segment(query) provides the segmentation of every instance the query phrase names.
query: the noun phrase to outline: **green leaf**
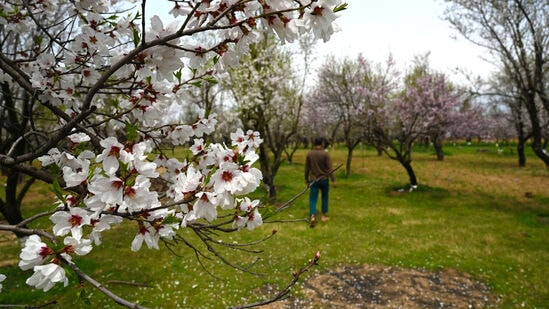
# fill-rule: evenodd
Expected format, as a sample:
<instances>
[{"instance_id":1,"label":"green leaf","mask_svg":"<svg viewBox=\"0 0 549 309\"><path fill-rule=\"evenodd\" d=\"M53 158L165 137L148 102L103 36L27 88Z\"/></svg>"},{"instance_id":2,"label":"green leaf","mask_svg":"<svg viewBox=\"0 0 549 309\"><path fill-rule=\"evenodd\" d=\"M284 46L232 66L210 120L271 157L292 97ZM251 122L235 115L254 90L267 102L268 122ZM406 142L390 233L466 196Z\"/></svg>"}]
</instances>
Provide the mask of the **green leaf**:
<instances>
[{"instance_id":1,"label":"green leaf","mask_svg":"<svg viewBox=\"0 0 549 309\"><path fill-rule=\"evenodd\" d=\"M170 215L168 215L163 221L162 223L165 225L170 224L174 224L182 222L180 220L180 219L174 216Z\"/></svg>"},{"instance_id":2,"label":"green leaf","mask_svg":"<svg viewBox=\"0 0 549 309\"><path fill-rule=\"evenodd\" d=\"M181 83L182 74L182 70L180 68L179 70L173 73L173 74L176 78L178 81L178 83Z\"/></svg>"},{"instance_id":3,"label":"green leaf","mask_svg":"<svg viewBox=\"0 0 549 309\"><path fill-rule=\"evenodd\" d=\"M140 40L140 38L139 33L136 28L135 30L134 28L133 33L133 39L135 47L139 46L141 38Z\"/></svg>"},{"instance_id":4,"label":"green leaf","mask_svg":"<svg viewBox=\"0 0 549 309\"><path fill-rule=\"evenodd\" d=\"M78 155L84 151L90 149L89 143L87 142L83 142L76 144L74 148L74 152L77 156Z\"/></svg>"},{"instance_id":5,"label":"green leaf","mask_svg":"<svg viewBox=\"0 0 549 309\"><path fill-rule=\"evenodd\" d=\"M52 189L53 193L57 196L56 197L64 203L65 203L65 196L64 196L62 187L61 187L57 177L55 177L53 178Z\"/></svg>"},{"instance_id":6,"label":"green leaf","mask_svg":"<svg viewBox=\"0 0 549 309\"><path fill-rule=\"evenodd\" d=\"M126 132L126 136L129 142L130 141L137 142L138 136L138 127L128 122L126 122L125 127Z\"/></svg>"},{"instance_id":7,"label":"green leaf","mask_svg":"<svg viewBox=\"0 0 549 309\"><path fill-rule=\"evenodd\" d=\"M118 98L113 98L108 100L108 105L110 105L117 109L121 108L120 107L120 103Z\"/></svg>"},{"instance_id":8,"label":"green leaf","mask_svg":"<svg viewBox=\"0 0 549 309\"><path fill-rule=\"evenodd\" d=\"M212 77L207 77L205 78L204 79L204 80L211 84L218 84L218 80Z\"/></svg>"},{"instance_id":9,"label":"green leaf","mask_svg":"<svg viewBox=\"0 0 549 309\"><path fill-rule=\"evenodd\" d=\"M342 3L341 5L334 7L333 12L336 13L347 9L348 4L346 3Z\"/></svg>"}]
</instances>

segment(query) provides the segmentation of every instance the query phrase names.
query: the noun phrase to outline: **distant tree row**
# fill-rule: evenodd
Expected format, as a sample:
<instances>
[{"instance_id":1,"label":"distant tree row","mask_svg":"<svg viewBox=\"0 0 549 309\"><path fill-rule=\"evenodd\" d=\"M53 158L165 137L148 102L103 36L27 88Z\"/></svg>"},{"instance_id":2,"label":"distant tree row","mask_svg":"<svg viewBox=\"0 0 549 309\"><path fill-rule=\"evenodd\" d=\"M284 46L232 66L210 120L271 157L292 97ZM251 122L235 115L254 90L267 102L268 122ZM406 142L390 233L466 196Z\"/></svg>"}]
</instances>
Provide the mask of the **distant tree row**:
<instances>
[{"instance_id":1,"label":"distant tree row","mask_svg":"<svg viewBox=\"0 0 549 309\"><path fill-rule=\"evenodd\" d=\"M353 151L361 143L372 145L400 163L407 172L413 189L418 183L412 165L412 146L417 143L433 144L438 160L444 160L443 140L472 140L502 142L516 140L519 166L527 164L523 149L529 140L536 155L549 167L546 149L549 133L549 106L546 93L548 71L547 60L548 28L545 24L549 17L543 1L449 1L446 18L463 36L488 50L490 59L500 69L488 80L472 79L468 84L451 81L447 73L434 70L429 64L429 53L417 56L407 68L400 69L390 55L385 63L375 63L363 56L340 58L329 56L314 75L308 70L296 70L304 55L305 62L309 61L314 45L300 44L301 49L290 51L272 43L268 37L263 45L256 44L250 56L240 60L245 64L238 72L233 71L223 84L228 88L236 103L231 110L244 125L259 130L266 141L260 155L263 159L261 166L272 199L276 198L274 179L285 152L290 159L297 143L304 145L315 136L325 136L329 142L343 144L347 150L345 173L350 175ZM313 81L307 89L303 89L304 83L298 82L300 74Z\"/></svg>"}]
</instances>

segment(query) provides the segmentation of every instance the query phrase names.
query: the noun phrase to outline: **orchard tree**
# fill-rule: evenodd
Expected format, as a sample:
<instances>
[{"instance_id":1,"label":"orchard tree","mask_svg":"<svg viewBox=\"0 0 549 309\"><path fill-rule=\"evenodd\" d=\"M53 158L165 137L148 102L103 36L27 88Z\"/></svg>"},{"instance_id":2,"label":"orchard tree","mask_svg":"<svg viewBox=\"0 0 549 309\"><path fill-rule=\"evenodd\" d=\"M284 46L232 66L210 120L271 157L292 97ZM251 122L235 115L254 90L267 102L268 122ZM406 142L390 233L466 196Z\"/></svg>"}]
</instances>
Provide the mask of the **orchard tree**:
<instances>
[{"instance_id":1,"label":"orchard tree","mask_svg":"<svg viewBox=\"0 0 549 309\"><path fill-rule=\"evenodd\" d=\"M505 105L501 106L500 104L505 101L505 98L500 98L500 101L498 105L492 105L488 107L485 119L486 123L486 136L493 140L501 147L508 144L510 141L517 140L517 131L522 130L522 134L530 131L527 123L513 118L521 113L510 112L508 108ZM520 164L521 158L524 154L524 149L517 146L517 150L521 149L521 154L519 154L519 166L525 166ZM524 146L526 141L525 136L519 136L519 139L523 141L516 143ZM523 111L521 115L526 116L524 111Z\"/></svg>"},{"instance_id":2,"label":"orchard tree","mask_svg":"<svg viewBox=\"0 0 549 309\"><path fill-rule=\"evenodd\" d=\"M311 64L315 58L314 54L316 46L316 39L310 34L307 34L300 36L297 46L291 49L292 50L292 59L295 70L297 81L296 85L298 93L297 94L297 98L300 108L299 118L296 122L297 126L297 132L289 138L284 149L287 159L290 164L293 162L293 156L298 149L302 146L307 139L312 139L312 131L308 129L306 125L304 125L304 112L307 102L306 98L309 93L305 90L308 89L307 83L310 79L311 71L312 71Z\"/></svg>"},{"instance_id":3,"label":"orchard tree","mask_svg":"<svg viewBox=\"0 0 549 309\"><path fill-rule=\"evenodd\" d=\"M549 96L547 92L549 74L547 68L549 51L549 28L547 24L549 13L546 0L511 0L507 1L493 0L480 1L476 0L446 0L449 4L445 13L446 18L457 31L468 40L486 49L489 54L507 80L512 83L519 97L517 98L527 111L531 128L532 148L535 154L549 167L549 157L544 148L543 141L544 135L543 110L549 111Z\"/></svg>"},{"instance_id":4,"label":"orchard tree","mask_svg":"<svg viewBox=\"0 0 549 309\"><path fill-rule=\"evenodd\" d=\"M367 116L368 108L367 96L363 96L363 90L371 81L371 70L370 63L360 56L356 59L337 59L333 56L329 56L319 72L312 99L309 109L314 110L309 112L309 116L313 119L320 121L320 125L325 125L333 122L332 141L338 139L337 133L341 131L341 137L347 149L346 170L346 176L350 175L353 152L357 145L362 141L365 129L365 124L364 120Z\"/></svg>"},{"instance_id":5,"label":"orchard tree","mask_svg":"<svg viewBox=\"0 0 549 309\"><path fill-rule=\"evenodd\" d=\"M224 244L211 237L212 233L232 232L244 228L252 229L263 223L257 202L245 197L259 186L262 179L261 171L251 166L259 159L255 151L262 141L256 132L235 131L229 145L206 142L205 137L215 131L216 115L205 109L193 123L183 123L169 112L186 103L188 91L214 74L238 63L241 55L249 52L248 46L261 40L264 30L275 32L282 41L294 40L300 32L311 31L326 41L330 37L338 1L201 1L176 1L171 11L176 20L166 26L158 16L147 17L145 0L129 11L127 1L28 1L8 0L0 3L0 81L2 89L0 100L0 167L6 178L6 188L0 202L0 210L9 223L0 225L0 230L16 232L22 241L19 268L34 271L26 282L30 286L47 291L57 284L68 285L68 270L121 305L137 308L141 306L118 296L83 271L73 257L90 254L94 247L109 239L101 234L123 220L135 224L135 236L129 247L135 252L145 245L153 250L177 236L180 229L192 229L212 254L221 257L218 251ZM49 183L57 198L29 218L22 217L23 197L34 181ZM188 158L169 157L160 147L165 144L184 145L191 143ZM193 36L206 32L215 33L216 41L206 45L197 44ZM50 225L36 227L36 220L48 216ZM0 280L8 284L10 279L0 273Z\"/></svg>"},{"instance_id":6,"label":"orchard tree","mask_svg":"<svg viewBox=\"0 0 549 309\"><path fill-rule=\"evenodd\" d=\"M384 146L383 149L389 157L397 161L404 167L408 174L412 190L417 188L418 182L412 164L412 152L414 143L423 138L429 137L435 134L442 135L450 125L449 119L452 119L458 102L457 97L451 90L443 74L433 74L426 73L419 76L412 70L404 85L404 89L390 100L379 113L381 118L376 122L374 133L378 143Z\"/></svg>"},{"instance_id":7,"label":"orchard tree","mask_svg":"<svg viewBox=\"0 0 549 309\"><path fill-rule=\"evenodd\" d=\"M422 119L425 133L425 139L432 142L438 161L444 160L444 153L442 147L444 138L450 134L453 124L457 122L459 117L459 110L460 96L452 84L447 81L445 75L430 71L429 67L428 54L416 58L413 70L405 77L406 99L410 105L404 109L412 113L410 115L425 115L426 117Z\"/></svg>"},{"instance_id":8,"label":"orchard tree","mask_svg":"<svg viewBox=\"0 0 549 309\"><path fill-rule=\"evenodd\" d=\"M460 99L461 103L459 107L459 111L455 114L453 123L450 125L448 137L449 139L470 141L474 139L480 141L493 138L500 125L495 123L496 119L492 118L496 115L489 112L486 102L479 102L474 99L479 97L464 94L467 92L466 90Z\"/></svg>"},{"instance_id":9,"label":"orchard tree","mask_svg":"<svg viewBox=\"0 0 549 309\"><path fill-rule=\"evenodd\" d=\"M317 101L314 92L309 92L304 98L304 102L302 114L302 121L300 126L304 136L303 141L306 146L310 146L312 143L315 137L320 137L325 138L327 143L330 144L335 138L339 125L337 115L332 113L330 104L323 104L327 102Z\"/></svg>"},{"instance_id":10,"label":"orchard tree","mask_svg":"<svg viewBox=\"0 0 549 309\"><path fill-rule=\"evenodd\" d=\"M283 160L284 149L287 147L289 139L296 135L302 107L302 101L299 95L298 81L292 66L291 54L281 49L273 36L265 35L261 41L251 45L249 54L240 58L241 66L229 70L229 79L226 86L231 92L236 103L235 108L243 125L246 130L257 130L261 135L264 141L259 147L259 160L264 182L268 189L269 197L272 202L276 201L276 194L275 177Z\"/></svg>"},{"instance_id":11,"label":"orchard tree","mask_svg":"<svg viewBox=\"0 0 549 309\"><path fill-rule=\"evenodd\" d=\"M532 136L532 129L528 122L528 112L523 98L515 87L515 83L512 82L507 74L494 74L490 83L490 88L489 93L491 94L490 99L493 104L493 108L492 111L499 115L501 109L505 109L510 114L506 117L499 117L500 121L504 119L508 119L508 124L512 124L515 130L515 137L517 141L518 166L522 167L526 166L526 162L525 147L527 142Z\"/></svg>"}]
</instances>

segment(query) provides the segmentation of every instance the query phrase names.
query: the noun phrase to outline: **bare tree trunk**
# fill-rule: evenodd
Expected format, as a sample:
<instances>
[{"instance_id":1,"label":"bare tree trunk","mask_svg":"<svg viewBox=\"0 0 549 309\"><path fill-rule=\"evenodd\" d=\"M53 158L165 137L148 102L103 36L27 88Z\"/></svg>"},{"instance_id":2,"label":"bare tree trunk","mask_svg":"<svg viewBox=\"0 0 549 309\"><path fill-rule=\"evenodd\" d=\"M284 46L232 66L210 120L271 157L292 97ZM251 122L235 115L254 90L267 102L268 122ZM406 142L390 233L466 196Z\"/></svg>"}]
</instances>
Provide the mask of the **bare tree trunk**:
<instances>
[{"instance_id":1,"label":"bare tree trunk","mask_svg":"<svg viewBox=\"0 0 549 309\"><path fill-rule=\"evenodd\" d=\"M350 148L348 148L346 163L346 177L349 177L351 173L351 167L353 152L354 148L352 147Z\"/></svg>"},{"instance_id":2,"label":"bare tree trunk","mask_svg":"<svg viewBox=\"0 0 549 309\"><path fill-rule=\"evenodd\" d=\"M442 146L442 139L438 136L440 135L436 135L432 137L433 146L435 150L438 162L439 161L443 161L444 159L444 154Z\"/></svg>"},{"instance_id":3,"label":"bare tree trunk","mask_svg":"<svg viewBox=\"0 0 549 309\"><path fill-rule=\"evenodd\" d=\"M518 163L519 167L525 167L526 165L525 146L526 140L521 140L519 139L517 146L518 159Z\"/></svg>"},{"instance_id":4,"label":"bare tree trunk","mask_svg":"<svg viewBox=\"0 0 549 309\"><path fill-rule=\"evenodd\" d=\"M535 97L531 95L527 96L530 93L528 93L523 96L527 99L526 104L526 108L529 114L530 121L532 129L532 148L534 152L544 163L549 168L549 155L543 151L542 144L543 137L542 130L540 123L539 112L535 102Z\"/></svg>"},{"instance_id":5,"label":"bare tree trunk","mask_svg":"<svg viewBox=\"0 0 549 309\"><path fill-rule=\"evenodd\" d=\"M528 139L525 135L524 130L524 125L525 124L521 123L517 125L518 140L517 145L518 163L519 167L525 167L526 165L525 145Z\"/></svg>"},{"instance_id":6,"label":"bare tree trunk","mask_svg":"<svg viewBox=\"0 0 549 309\"><path fill-rule=\"evenodd\" d=\"M377 153L378 156L382 156L383 152L383 148L380 146L378 146L376 147Z\"/></svg>"},{"instance_id":7,"label":"bare tree trunk","mask_svg":"<svg viewBox=\"0 0 549 309\"><path fill-rule=\"evenodd\" d=\"M0 211L8 222L9 224L16 225L22 222L24 219L21 212L21 204L18 198L17 193L17 186L19 182L20 173L13 171L9 170L7 175L5 191L5 202L0 199ZM26 235L20 235L16 233L17 237L22 237Z\"/></svg>"},{"instance_id":8,"label":"bare tree trunk","mask_svg":"<svg viewBox=\"0 0 549 309\"><path fill-rule=\"evenodd\" d=\"M417 178L413 169L410 161L399 161L406 170L409 177L410 183L412 187L414 187L418 185Z\"/></svg>"},{"instance_id":9,"label":"bare tree trunk","mask_svg":"<svg viewBox=\"0 0 549 309\"><path fill-rule=\"evenodd\" d=\"M541 139L541 134L534 134L533 138L532 147L533 150L536 155L543 161L547 168L548 166L549 168L549 155L545 152L543 151Z\"/></svg>"},{"instance_id":10,"label":"bare tree trunk","mask_svg":"<svg viewBox=\"0 0 549 309\"><path fill-rule=\"evenodd\" d=\"M259 148L259 158L260 166L263 176L263 183L267 186L269 199L270 202L275 202L277 197L276 187L274 183L274 180L276 173L273 169L273 167L268 157L268 152L267 145L261 144Z\"/></svg>"}]
</instances>

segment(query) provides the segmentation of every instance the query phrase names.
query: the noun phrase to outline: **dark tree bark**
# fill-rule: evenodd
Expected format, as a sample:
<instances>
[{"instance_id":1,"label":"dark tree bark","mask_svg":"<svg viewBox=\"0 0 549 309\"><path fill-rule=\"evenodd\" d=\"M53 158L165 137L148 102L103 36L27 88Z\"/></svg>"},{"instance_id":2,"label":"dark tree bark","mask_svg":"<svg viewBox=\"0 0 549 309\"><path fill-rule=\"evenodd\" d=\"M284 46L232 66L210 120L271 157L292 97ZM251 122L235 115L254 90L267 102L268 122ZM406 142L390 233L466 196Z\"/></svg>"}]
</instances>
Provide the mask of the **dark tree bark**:
<instances>
[{"instance_id":1,"label":"dark tree bark","mask_svg":"<svg viewBox=\"0 0 549 309\"><path fill-rule=\"evenodd\" d=\"M527 141L528 137L526 135L524 131L524 123L520 120L517 124L517 147L518 163L519 167L525 167L526 165L525 145Z\"/></svg>"},{"instance_id":2,"label":"dark tree bark","mask_svg":"<svg viewBox=\"0 0 549 309\"><path fill-rule=\"evenodd\" d=\"M410 184L413 188L417 187L418 183L417 178L411 163L412 161L412 147L413 143L418 136L402 136L396 140L387 135L387 133L380 128L374 129L374 133L376 140L380 145L384 145L383 152L387 154L390 158L399 162L403 166L406 171L409 178Z\"/></svg>"},{"instance_id":3,"label":"dark tree bark","mask_svg":"<svg viewBox=\"0 0 549 309\"><path fill-rule=\"evenodd\" d=\"M444 155L442 143L442 140L438 134L434 134L432 137L433 146L435 150L436 156L438 161L443 161L444 159Z\"/></svg>"},{"instance_id":4,"label":"dark tree bark","mask_svg":"<svg viewBox=\"0 0 549 309\"><path fill-rule=\"evenodd\" d=\"M409 177L410 183L412 187L417 187L418 184L417 179L417 178L411 164L411 161L400 161L400 162L407 172L407 173Z\"/></svg>"}]
</instances>

